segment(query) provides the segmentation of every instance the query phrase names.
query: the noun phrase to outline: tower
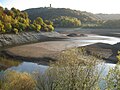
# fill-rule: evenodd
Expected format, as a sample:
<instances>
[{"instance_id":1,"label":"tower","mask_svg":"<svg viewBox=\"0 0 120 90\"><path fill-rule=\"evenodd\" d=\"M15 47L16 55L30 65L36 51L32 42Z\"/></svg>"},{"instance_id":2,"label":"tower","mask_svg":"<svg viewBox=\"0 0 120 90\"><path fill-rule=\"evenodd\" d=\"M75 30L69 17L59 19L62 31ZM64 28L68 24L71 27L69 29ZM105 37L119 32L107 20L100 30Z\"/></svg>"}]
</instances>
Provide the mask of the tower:
<instances>
[{"instance_id":1,"label":"tower","mask_svg":"<svg viewBox=\"0 0 120 90\"><path fill-rule=\"evenodd\" d=\"M50 5L50 9L52 7L51 3Z\"/></svg>"}]
</instances>

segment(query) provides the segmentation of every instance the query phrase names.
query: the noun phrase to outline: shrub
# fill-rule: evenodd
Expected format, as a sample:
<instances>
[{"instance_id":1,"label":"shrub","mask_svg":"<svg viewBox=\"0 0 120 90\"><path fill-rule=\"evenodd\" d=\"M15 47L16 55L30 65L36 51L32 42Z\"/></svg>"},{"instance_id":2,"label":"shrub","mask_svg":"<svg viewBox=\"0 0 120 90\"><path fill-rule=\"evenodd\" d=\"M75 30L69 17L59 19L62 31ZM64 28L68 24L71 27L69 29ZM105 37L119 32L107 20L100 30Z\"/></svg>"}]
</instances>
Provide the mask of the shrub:
<instances>
[{"instance_id":1,"label":"shrub","mask_svg":"<svg viewBox=\"0 0 120 90\"><path fill-rule=\"evenodd\" d=\"M48 25L53 25L53 22L51 21L45 20L44 22Z\"/></svg>"},{"instance_id":2,"label":"shrub","mask_svg":"<svg viewBox=\"0 0 120 90\"><path fill-rule=\"evenodd\" d=\"M2 29L2 33L5 33L7 31L4 29Z\"/></svg>"},{"instance_id":3,"label":"shrub","mask_svg":"<svg viewBox=\"0 0 120 90\"><path fill-rule=\"evenodd\" d=\"M5 25L5 29L7 32L11 32L12 28L12 25L9 23L5 23L4 27Z\"/></svg>"},{"instance_id":4,"label":"shrub","mask_svg":"<svg viewBox=\"0 0 120 90\"><path fill-rule=\"evenodd\" d=\"M100 90L99 87L99 82L101 73L100 72L96 66L98 63L97 58L94 57L87 54L84 48L80 48L78 49L72 49L65 51L64 51L56 57L54 57L58 60L56 62L52 62L51 61L50 66L46 72L41 74L42 73L36 73L34 74L34 78L30 75L27 73L21 73L13 71L9 71L5 72L4 81L1 88L5 90Z\"/></svg>"},{"instance_id":5,"label":"shrub","mask_svg":"<svg viewBox=\"0 0 120 90\"><path fill-rule=\"evenodd\" d=\"M47 26L49 30L50 31L54 31L54 27L51 25L47 25Z\"/></svg>"},{"instance_id":6,"label":"shrub","mask_svg":"<svg viewBox=\"0 0 120 90\"><path fill-rule=\"evenodd\" d=\"M118 64L117 63L115 67L110 69L107 76L105 77L106 85L106 90L120 90L120 63L119 61ZM120 51L118 51L118 53L117 57L120 62L120 52Z\"/></svg>"},{"instance_id":7,"label":"shrub","mask_svg":"<svg viewBox=\"0 0 120 90\"><path fill-rule=\"evenodd\" d=\"M46 26L43 31L44 31L48 32L49 30Z\"/></svg>"},{"instance_id":8,"label":"shrub","mask_svg":"<svg viewBox=\"0 0 120 90\"><path fill-rule=\"evenodd\" d=\"M30 30L36 30L36 28L34 24L30 24L30 28L29 26Z\"/></svg>"},{"instance_id":9,"label":"shrub","mask_svg":"<svg viewBox=\"0 0 120 90\"><path fill-rule=\"evenodd\" d=\"M15 34L18 34L18 29L17 28L13 28L15 29L13 30Z\"/></svg>"},{"instance_id":10,"label":"shrub","mask_svg":"<svg viewBox=\"0 0 120 90\"><path fill-rule=\"evenodd\" d=\"M120 51L118 51L118 53L117 57L120 63Z\"/></svg>"},{"instance_id":11,"label":"shrub","mask_svg":"<svg viewBox=\"0 0 120 90\"><path fill-rule=\"evenodd\" d=\"M5 71L4 82L2 86L2 89L5 90L36 90L36 83L34 79L27 73L21 73L13 71L7 71L6 73Z\"/></svg>"},{"instance_id":12,"label":"shrub","mask_svg":"<svg viewBox=\"0 0 120 90\"><path fill-rule=\"evenodd\" d=\"M4 26L0 20L0 33L4 28Z\"/></svg>"},{"instance_id":13,"label":"shrub","mask_svg":"<svg viewBox=\"0 0 120 90\"><path fill-rule=\"evenodd\" d=\"M110 69L110 70L107 76L106 77L106 86L107 90L120 90L120 71L119 64L115 66L115 68Z\"/></svg>"},{"instance_id":14,"label":"shrub","mask_svg":"<svg viewBox=\"0 0 120 90\"><path fill-rule=\"evenodd\" d=\"M41 25L37 24L35 24L36 28L36 30L38 33L41 29Z\"/></svg>"},{"instance_id":15,"label":"shrub","mask_svg":"<svg viewBox=\"0 0 120 90\"><path fill-rule=\"evenodd\" d=\"M42 25L44 23L42 18L40 17L39 16L36 20L35 19L33 23L36 24Z\"/></svg>"},{"instance_id":16,"label":"shrub","mask_svg":"<svg viewBox=\"0 0 120 90\"><path fill-rule=\"evenodd\" d=\"M73 49L73 50L63 52L59 57L59 60L56 62L51 63L50 68L44 73L46 74L41 75L37 75L37 86L39 89L40 90L99 90L98 81L99 81L100 73L98 73L97 69L95 69L96 62L96 58L92 57L93 56L87 56L87 57L84 55L83 54L79 56L79 51L77 51ZM86 62L87 60L86 64L83 60L83 59L87 59ZM89 57L89 61L88 62L88 57Z\"/></svg>"}]
</instances>

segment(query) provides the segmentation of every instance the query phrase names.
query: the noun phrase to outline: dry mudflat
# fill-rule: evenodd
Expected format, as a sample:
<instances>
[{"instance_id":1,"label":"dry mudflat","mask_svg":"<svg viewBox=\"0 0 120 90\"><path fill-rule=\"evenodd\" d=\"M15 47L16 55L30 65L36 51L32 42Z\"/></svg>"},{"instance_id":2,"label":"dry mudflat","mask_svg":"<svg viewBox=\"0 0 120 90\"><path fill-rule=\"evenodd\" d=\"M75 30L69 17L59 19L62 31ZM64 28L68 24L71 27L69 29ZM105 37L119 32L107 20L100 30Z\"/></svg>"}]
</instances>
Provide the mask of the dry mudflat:
<instances>
[{"instance_id":1,"label":"dry mudflat","mask_svg":"<svg viewBox=\"0 0 120 90\"><path fill-rule=\"evenodd\" d=\"M85 37L68 37L67 39L58 41L49 41L37 43L25 45L18 46L6 49L4 51L7 55L15 57L23 57L29 60L31 58L32 58L34 62L35 58L37 58L37 60L41 59L39 58L50 57L50 58L62 51L70 48L84 46L96 43L94 42L81 42L82 39L82 41L85 40L104 40L107 38L95 37L98 35L94 35L90 34ZM112 50L108 49L109 50L105 49L107 55L108 52L109 56L111 55L111 51ZM95 49L95 52L99 52L98 50L100 49L97 47L99 49ZM101 45L104 46L104 45L105 44ZM90 51L90 48L89 49Z\"/></svg>"}]
</instances>

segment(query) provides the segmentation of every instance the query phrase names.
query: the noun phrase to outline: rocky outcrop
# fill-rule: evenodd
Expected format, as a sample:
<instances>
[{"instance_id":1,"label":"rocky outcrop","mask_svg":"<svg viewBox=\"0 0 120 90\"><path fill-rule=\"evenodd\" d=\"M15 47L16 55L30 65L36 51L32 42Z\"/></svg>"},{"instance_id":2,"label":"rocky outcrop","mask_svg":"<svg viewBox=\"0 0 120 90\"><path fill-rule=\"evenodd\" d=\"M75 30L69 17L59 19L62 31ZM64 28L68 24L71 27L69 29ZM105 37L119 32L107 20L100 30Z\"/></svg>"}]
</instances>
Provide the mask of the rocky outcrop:
<instances>
[{"instance_id":1,"label":"rocky outcrop","mask_svg":"<svg viewBox=\"0 0 120 90\"><path fill-rule=\"evenodd\" d=\"M21 33L17 35L15 34L1 34L0 37L0 47L3 47L16 45L28 43L42 41L53 39L62 38L66 37L65 36L65 35L57 33L58 32L38 32L40 33L34 32L23 32L25 33Z\"/></svg>"},{"instance_id":2,"label":"rocky outcrop","mask_svg":"<svg viewBox=\"0 0 120 90\"><path fill-rule=\"evenodd\" d=\"M118 61L117 57L116 57L118 53L118 50L120 50L120 43L115 44L113 45L102 43L95 43L97 44L93 44L85 46L88 53L91 55L99 57L105 60L106 62L111 63L117 63Z\"/></svg>"}]
</instances>

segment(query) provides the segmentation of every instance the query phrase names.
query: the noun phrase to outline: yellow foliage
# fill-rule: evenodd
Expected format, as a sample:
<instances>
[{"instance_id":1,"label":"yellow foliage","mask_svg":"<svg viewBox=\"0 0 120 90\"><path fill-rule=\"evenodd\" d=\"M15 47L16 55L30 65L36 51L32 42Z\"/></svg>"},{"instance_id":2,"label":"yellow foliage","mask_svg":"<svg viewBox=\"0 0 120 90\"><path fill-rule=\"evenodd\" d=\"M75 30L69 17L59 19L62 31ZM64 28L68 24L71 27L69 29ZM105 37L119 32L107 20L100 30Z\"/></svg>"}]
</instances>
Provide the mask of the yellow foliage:
<instances>
[{"instance_id":1,"label":"yellow foliage","mask_svg":"<svg viewBox=\"0 0 120 90\"><path fill-rule=\"evenodd\" d=\"M4 77L5 78L4 83L2 86L2 89L7 90L35 90L36 88L36 84L35 80L31 77L32 76L27 73L21 73L13 71L9 71L7 72L6 73Z\"/></svg>"},{"instance_id":2,"label":"yellow foliage","mask_svg":"<svg viewBox=\"0 0 120 90\"><path fill-rule=\"evenodd\" d=\"M100 73L98 73L97 67L95 67L97 64L96 58L95 57L86 55L85 52L80 52L84 49L73 49L75 48L68 50L67 51L63 51L61 55L57 56L59 57L59 60L56 62L54 62L50 64L50 68L46 71L46 76L48 80L45 84L48 84L48 88L53 88L50 90L99 90L98 82L99 80ZM44 85L44 83L42 83L47 81L43 81L40 79L42 78L38 79L42 81L40 81L39 81L39 85L37 86ZM47 85L43 87L47 88L46 87ZM46 90L47 90L47 89L43 89ZM52 81L52 85L51 83ZM43 90L42 88L41 90Z\"/></svg>"}]
</instances>

